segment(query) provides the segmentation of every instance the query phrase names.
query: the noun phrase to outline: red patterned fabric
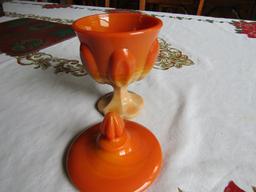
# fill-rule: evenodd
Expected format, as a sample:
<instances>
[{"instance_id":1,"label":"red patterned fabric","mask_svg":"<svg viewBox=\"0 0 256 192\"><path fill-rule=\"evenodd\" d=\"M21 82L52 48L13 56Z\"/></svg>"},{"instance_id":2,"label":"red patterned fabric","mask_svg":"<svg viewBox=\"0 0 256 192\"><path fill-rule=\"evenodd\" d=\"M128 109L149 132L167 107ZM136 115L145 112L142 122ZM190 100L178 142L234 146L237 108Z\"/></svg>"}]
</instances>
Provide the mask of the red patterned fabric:
<instances>
[{"instance_id":1,"label":"red patterned fabric","mask_svg":"<svg viewBox=\"0 0 256 192\"><path fill-rule=\"evenodd\" d=\"M246 35L250 38L256 38L256 22L252 22L240 21L233 21L232 23L236 28L236 32L239 33L244 34L248 34Z\"/></svg>"},{"instance_id":2,"label":"red patterned fabric","mask_svg":"<svg viewBox=\"0 0 256 192\"><path fill-rule=\"evenodd\" d=\"M6 22L0 23L0 51L9 55L14 56L19 56L27 54L42 49L60 42L75 36L75 34L71 27L72 26L62 24L45 21L27 18L22 18L24 19L19 19Z\"/></svg>"},{"instance_id":3,"label":"red patterned fabric","mask_svg":"<svg viewBox=\"0 0 256 192\"><path fill-rule=\"evenodd\" d=\"M231 180L226 188L225 188L224 192L245 192L245 191L241 189L232 181Z\"/></svg>"}]
</instances>

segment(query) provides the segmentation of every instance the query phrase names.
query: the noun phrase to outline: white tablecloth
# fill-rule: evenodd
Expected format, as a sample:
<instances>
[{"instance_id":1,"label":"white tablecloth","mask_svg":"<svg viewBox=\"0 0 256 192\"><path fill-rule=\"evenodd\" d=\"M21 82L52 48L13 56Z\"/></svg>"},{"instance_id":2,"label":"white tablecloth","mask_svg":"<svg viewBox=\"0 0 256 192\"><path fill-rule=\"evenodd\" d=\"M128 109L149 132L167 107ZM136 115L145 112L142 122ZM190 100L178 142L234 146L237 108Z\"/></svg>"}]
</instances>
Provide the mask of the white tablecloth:
<instances>
[{"instance_id":1,"label":"white tablecloth","mask_svg":"<svg viewBox=\"0 0 256 192\"><path fill-rule=\"evenodd\" d=\"M162 147L164 159L164 164L161 174L148 191L153 192L177 192L179 187L183 192L213 192L222 191L231 179L240 187L246 191L252 191L251 186L256 185L256 38L250 38L245 34L237 33L231 20L195 16L147 12L161 18L164 24L159 36L172 46L180 50L192 60L194 64L167 68L156 67L144 80L132 84L129 89L138 93L144 98L145 106L138 117L133 120L147 126L158 138ZM94 105L98 97L112 90L110 86L96 84L89 75L78 76L64 73L54 74L54 67L49 67L45 71L39 64L39 69L35 69L36 64L24 66L17 63L17 58L1 54L0 61L0 192L32 192L36 191L59 192L71 192L76 191L67 178L64 167L65 151L73 137L82 130L102 120L102 116L95 110ZM54 21L70 23L75 19L87 15L104 12L102 8L75 6L66 8L46 9L38 2L6 2L3 6L7 16L0 18L0 22L23 17L30 17L48 20L61 19ZM73 38L40 51L50 57L79 60L79 43L77 38Z\"/></svg>"}]
</instances>

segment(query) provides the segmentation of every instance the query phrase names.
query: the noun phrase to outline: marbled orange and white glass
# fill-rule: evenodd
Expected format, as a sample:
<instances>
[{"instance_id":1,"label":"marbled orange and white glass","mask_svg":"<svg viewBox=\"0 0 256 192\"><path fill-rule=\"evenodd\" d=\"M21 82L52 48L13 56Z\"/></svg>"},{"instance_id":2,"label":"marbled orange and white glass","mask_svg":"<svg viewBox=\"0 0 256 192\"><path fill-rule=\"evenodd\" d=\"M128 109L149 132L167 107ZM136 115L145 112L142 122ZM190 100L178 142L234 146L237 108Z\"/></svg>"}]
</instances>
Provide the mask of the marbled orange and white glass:
<instances>
[{"instance_id":1,"label":"marbled orange and white glass","mask_svg":"<svg viewBox=\"0 0 256 192\"><path fill-rule=\"evenodd\" d=\"M97 82L111 85L114 89L114 92L103 96L98 101L97 106L98 110L104 114L111 112L117 112L123 118L133 118L143 106L143 99L138 95L132 92L126 91L129 84L135 81L143 79L150 71L158 55L159 50L159 46L157 37L161 27L162 23L160 19L147 15L139 13L119 12L121 13L109 13L89 16L79 19L73 23L73 27L77 34L81 43L80 50L81 58L88 72Z\"/></svg>"}]
</instances>

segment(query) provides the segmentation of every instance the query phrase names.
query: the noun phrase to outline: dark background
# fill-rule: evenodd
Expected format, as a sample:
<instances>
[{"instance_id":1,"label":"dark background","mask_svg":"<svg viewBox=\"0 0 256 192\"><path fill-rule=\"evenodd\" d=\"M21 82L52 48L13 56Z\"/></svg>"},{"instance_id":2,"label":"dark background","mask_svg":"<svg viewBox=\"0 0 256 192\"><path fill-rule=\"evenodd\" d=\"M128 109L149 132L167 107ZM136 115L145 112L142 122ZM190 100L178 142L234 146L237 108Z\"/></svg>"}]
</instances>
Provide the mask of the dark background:
<instances>
[{"instance_id":1,"label":"dark background","mask_svg":"<svg viewBox=\"0 0 256 192\"><path fill-rule=\"evenodd\" d=\"M204 6L203 8L202 15L207 16L220 17L241 19L256 20L256 0L205 0ZM198 6L198 0L147 0L146 6L146 10L158 11L167 12L187 14L196 14ZM139 9L139 0L111 0L110 3L111 7L127 9ZM100 6L104 6L104 0L72 0L73 4L84 5ZM49 0L49 2L59 3L59 0ZM3 13L0 6L0 14L3 15Z\"/></svg>"},{"instance_id":2,"label":"dark background","mask_svg":"<svg viewBox=\"0 0 256 192\"><path fill-rule=\"evenodd\" d=\"M256 0L205 0L204 6L203 8L202 15L207 16L230 18L245 19L252 20L256 20ZM146 6L146 10L158 11L167 12L187 14L191 14L195 15L197 11L199 0L147 0ZM139 9L139 0L110 0L111 7L121 8L128 9ZM104 6L104 0L74 0L74 4L84 4L98 6Z\"/></svg>"}]
</instances>

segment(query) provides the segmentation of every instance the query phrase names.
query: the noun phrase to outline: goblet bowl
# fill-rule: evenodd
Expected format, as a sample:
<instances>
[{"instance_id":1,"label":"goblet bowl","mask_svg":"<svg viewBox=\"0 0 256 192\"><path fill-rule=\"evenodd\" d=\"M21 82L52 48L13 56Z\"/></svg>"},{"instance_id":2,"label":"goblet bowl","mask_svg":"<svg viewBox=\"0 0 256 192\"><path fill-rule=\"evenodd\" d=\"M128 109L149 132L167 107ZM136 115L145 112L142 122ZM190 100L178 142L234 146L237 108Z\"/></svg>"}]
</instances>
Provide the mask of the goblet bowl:
<instances>
[{"instance_id":1,"label":"goblet bowl","mask_svg":"<svg viewBox=\"0 0 256 192\"><path fill-rule=\"evenodd\" d=\"M143 100L140 96L133 92L129 92L127 88L129 84L135 81L143 79L150 71L158 55L159 49L158 39L157 37L163 22L155 17L139 13L123 12L118 13L111 13L101 14L84 17L75 21L72 25L81 43L80 48L80 53L81 59L85 66L88 72L97 82L111 85L113 87L114 91L101 97L97 103L98 110L104 114L111 112L117 112L122 118L131 118L135 116L143 106Z\"/></svg>"}]
</instances>

